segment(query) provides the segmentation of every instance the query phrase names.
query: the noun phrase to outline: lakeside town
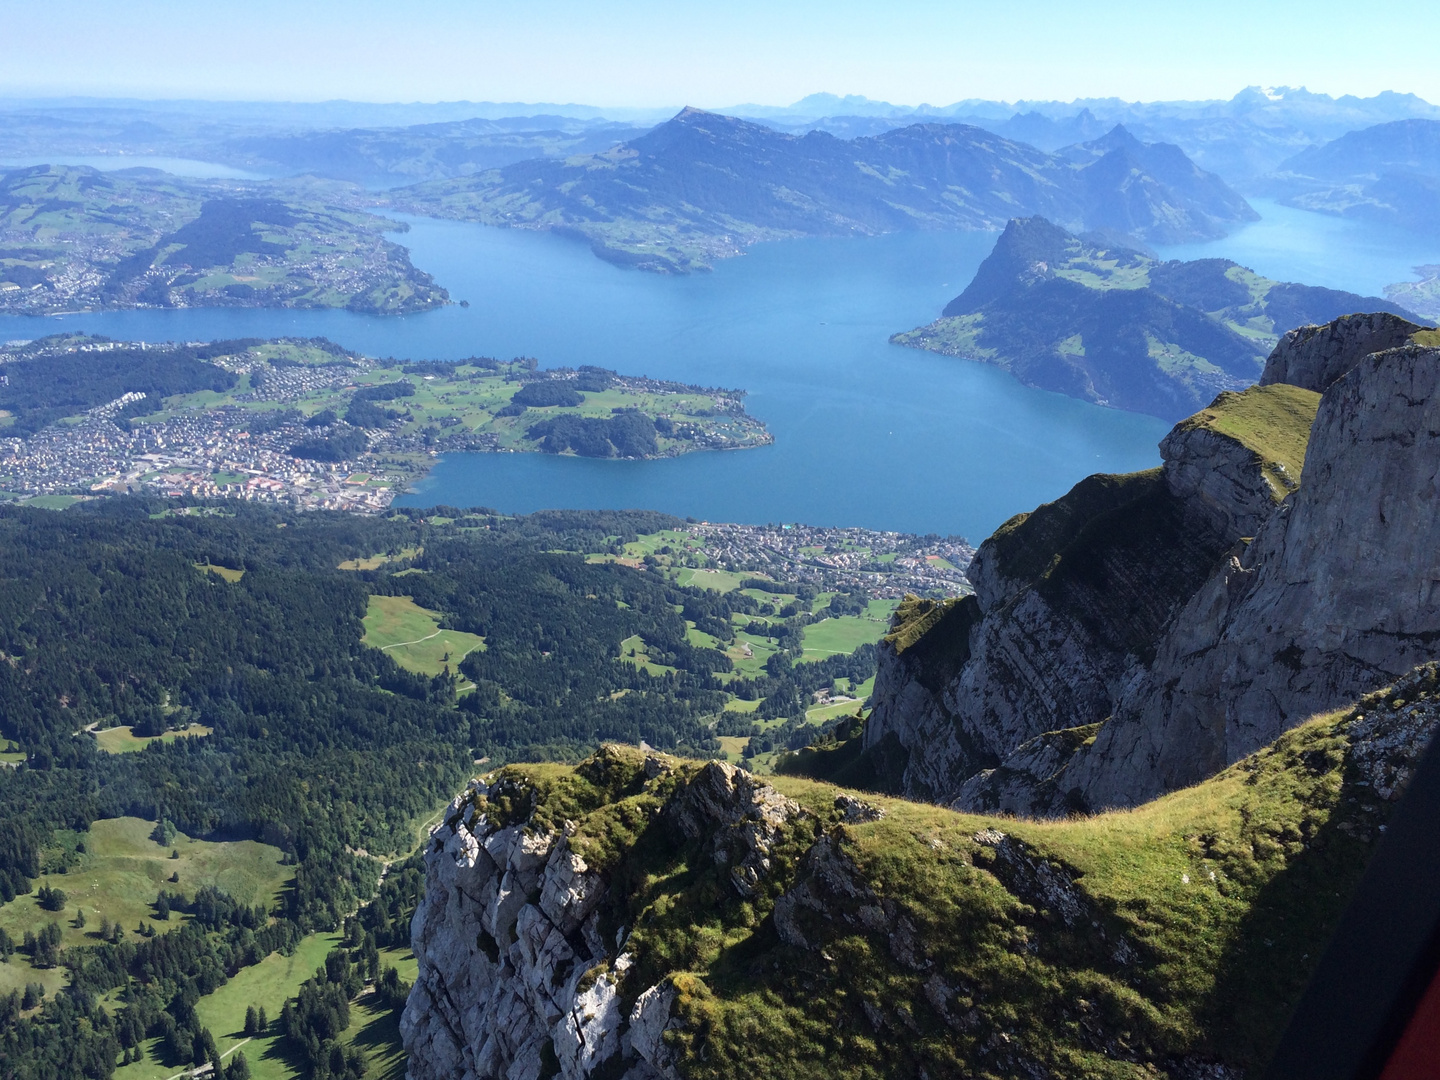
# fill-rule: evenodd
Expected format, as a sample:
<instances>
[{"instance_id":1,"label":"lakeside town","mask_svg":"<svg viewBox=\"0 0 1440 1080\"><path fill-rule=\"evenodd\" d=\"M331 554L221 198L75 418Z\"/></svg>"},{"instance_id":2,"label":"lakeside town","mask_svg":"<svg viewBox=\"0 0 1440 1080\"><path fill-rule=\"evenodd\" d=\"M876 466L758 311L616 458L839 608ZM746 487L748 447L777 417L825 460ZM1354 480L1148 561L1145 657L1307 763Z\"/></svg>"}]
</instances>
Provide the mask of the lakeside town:
<instances>
[{"instance_id":1,"label":"lakeside town","mask_svg":"<svg viewBox=\"0 0 1440 1080\"><path fill-rule=\"evenodd\" d=\"M853 527L828 527L793 524L752 525L704 522L686 526L706 556L724 571L761 574L777 580L815 586L819 591L845 591L863 594L872 599L901 599L907 594L956 596L971 591L965 572L975 552L964 537L910 534Z\"/></svg>"},{"instance_id":2,"label":"lakeside town","mask_svg":"<svg viewBox=\"0 0 1440 1080\"><path fill-rule=\"evenodd\" d=\"M593 369L537 370L533 359L411 363L362 357L321 339L147 344L65 335L34 341L9 341L0 347L0 496L12 499L135 493L272 502L300 508L380 513L444 452L574 452L588 456L672 456L695 451L761 446L773 440L763 423L745 413L743 391L699 387ZM78 409L75 384L49 376L43 392L37 392L34 363L73 364L75 378L101 380L94 365L151 365L150 382L119 374L106 386L160 386L158 392L129 389L108 401L86 387L88 409ZM637 429L632 413L645 417Z\"/></svg>"}]
</instances>

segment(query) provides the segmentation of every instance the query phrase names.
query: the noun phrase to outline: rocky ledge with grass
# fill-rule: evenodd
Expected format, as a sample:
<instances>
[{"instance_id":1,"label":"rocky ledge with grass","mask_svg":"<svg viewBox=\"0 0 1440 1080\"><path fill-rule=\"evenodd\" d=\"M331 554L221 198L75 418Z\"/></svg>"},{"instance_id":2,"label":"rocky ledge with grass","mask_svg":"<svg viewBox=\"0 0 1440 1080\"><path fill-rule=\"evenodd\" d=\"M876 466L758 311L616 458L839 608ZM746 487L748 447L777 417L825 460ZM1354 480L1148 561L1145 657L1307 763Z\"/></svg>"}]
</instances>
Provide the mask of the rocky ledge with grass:
<instances>
[{"instance_id":1,"label":"rocky ledge with grass","mask_svg":"<svg viewBox=\"0 0 1440 1080\"><path fill-rule=\"evenodd\" d=\"M1154 473L1090 477L1056 502L1010 520L980 547L969 571L976 595L942 607L918 601L902 605L883 650L865 746L903 772L902 791L967 807L1050 814L1136 803L1211 775L1318 711L1335 707L1440 654L1440 623L1432 599L1440 521L1434 498L1440 407L1440 357L1429 332L1390 316L1357 315L1287 334L1267 363L1266 385L1227 395L1179 425L1161 445L1166 464Z\"/></svg>"},{"instance_id":2,"label":"rocky ledge with grass","mask_svg":"<svg viewBox=\"0 0 1440 1080\"><path fill-rule=\"evenodd\" d=\"M1440 715L1440 672L1429 664L1351 708L1310 721L1205 782L1128 812L1056 822L996 818L842 789L795 776L755 777L733 768L609 746L578 766L515 765L472 782L431 837L425 857L427 886L411 930L420 972L402 1023L411 1080L794 1077L823 1079L904 1076L1240 1079L1263 1067Z\"/></svg>"}]
</instances>

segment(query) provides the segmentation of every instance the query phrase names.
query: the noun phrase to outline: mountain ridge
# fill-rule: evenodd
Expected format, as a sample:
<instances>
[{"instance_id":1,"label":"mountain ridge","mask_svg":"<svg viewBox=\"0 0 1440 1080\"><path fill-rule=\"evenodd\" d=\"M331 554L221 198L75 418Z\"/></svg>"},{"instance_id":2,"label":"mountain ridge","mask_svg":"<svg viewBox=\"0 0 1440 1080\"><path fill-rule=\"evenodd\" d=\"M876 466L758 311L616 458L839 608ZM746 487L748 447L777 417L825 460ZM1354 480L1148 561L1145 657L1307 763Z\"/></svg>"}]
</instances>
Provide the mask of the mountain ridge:
<instances>
[{"instance_id":1,"label":"mountain ridge","mask_svg":"<svg viewBox=\"0 0 1440 1080\"><path fill-rule=\"evenodd\" d=\"M928 122L845 141L818 130L795 136L736 118L688 107L663 125L601 154L517 164L469 178L419 184L390 193L393 206L420 213L571 233L587 238L600 256L623 264L673 273L699 268L761 240L811 235L867 235L904 229L998 229L1020 206L1086 227L1132 229L1159 242L1219 236L1232 224L1254 219L1253 209L1215 177L1179 164L1178 153L1138 143L1140 156L1167 162L1168 183L1137 168L1135 148L1117 148L1080 164L968 125Z\"/></svg>"},{"instance_id":2,"label":"mountain ridge","mask_svg":"<svg viewBox=\"0 0 1440 1080\"><path fill-rule=\"evenodd\" d=\"M419 971L401 1026L414 1080L499 1076L672 1080L751 1075L852 1078L912 1075L1039 1076L1237 1080L1262 1068L1440 715L1434 664L1351 707L1310 722L1209 781L1127 813L1050 824L969 814L782 775L763 779L731 767L610 745L577 766L517 765L475 779L453 801L425 847L426 888L411 929Z\"/></svg>"}]
</instances>

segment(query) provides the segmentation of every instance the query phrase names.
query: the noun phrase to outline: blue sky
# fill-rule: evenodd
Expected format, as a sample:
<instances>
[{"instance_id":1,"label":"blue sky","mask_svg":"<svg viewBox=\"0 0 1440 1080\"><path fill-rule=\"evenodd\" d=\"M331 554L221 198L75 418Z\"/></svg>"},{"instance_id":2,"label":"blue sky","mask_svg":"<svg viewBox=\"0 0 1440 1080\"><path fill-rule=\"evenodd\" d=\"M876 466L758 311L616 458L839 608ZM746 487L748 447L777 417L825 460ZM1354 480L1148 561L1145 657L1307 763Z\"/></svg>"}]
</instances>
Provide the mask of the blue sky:
<instances>
[{"instance_id":1,"label":"blue sky","mask_svg":"<svg viewBox=\"0 0 1440 1080\"><path fill-rule=\"evenodd\" d=\"M786 104L812 92L856 93L904 104L945 104L965 98L1060 98L1113 95L1133 100L1228 97L1245 85L1299 85L1334 94L1406 90L1440 102L1440 68L1412 46L1440 37L1440 5L1401 0L1383 5L1329 0L1145 0L1035 0L862 3L839 0L696 2L689 0L530 0L521 4L470 0L243 0L4 0L0 34L0 93L307 100L342 98L375 101L495 100L580 102L630 106Z\"/></svg>"}]
</instances>

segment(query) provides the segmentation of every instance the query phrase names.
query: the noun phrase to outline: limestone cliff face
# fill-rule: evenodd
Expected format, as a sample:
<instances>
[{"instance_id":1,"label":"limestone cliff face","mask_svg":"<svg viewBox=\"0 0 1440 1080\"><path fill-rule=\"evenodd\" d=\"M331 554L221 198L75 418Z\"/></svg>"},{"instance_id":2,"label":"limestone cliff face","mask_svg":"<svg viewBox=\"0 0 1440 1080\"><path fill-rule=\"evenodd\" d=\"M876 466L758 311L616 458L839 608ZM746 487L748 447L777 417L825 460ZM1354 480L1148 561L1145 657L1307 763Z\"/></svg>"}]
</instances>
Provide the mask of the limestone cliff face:
<instances>
[{"instance_id":1,"label":"limestone cliff face","mask_svg":"<svg viewBox=\"0 0 1440 1080\"><path fill-rule=\"evenodd\" d=\"M1128 804L1195 781L1249 753L1314 712L1335 708L1438 654L1440 640L1440 350L1409 346L1368 356L1327 391L1315 421L1302 486L1265 525L1249 547L1223 564L1175 620L1151 667L1119 696L1113 717L1070 769L1070 779L1091 806Z\"/></svg>"},{"instance_id":2,"label":"limestone cliff face","mask_svg":"<svg viewBox=\"0 0 1440 1080\"><path fill-rule=\"evenodd\" d=\"M957 797L966 778L996 766L1031 740L1053 730L1097 723L1107 717L1137 668L1149 663L1173 614L1199 589L1220 557L1243 536L1254 535L1286 489L1271 478L1286 468L1229 432L1226 426L1262 407L1267 417L1277 412L1303 435L1318 397L1288 388L1257 388L1242 394L1223 394L1207 412L1176 427L1161 445L1165 466L1146 474L1089 477L1061 499L1008 522L980 547L968 572L976 593L936 626L905 627L911 609L902 608L898 629L883 645L866 745L875 748L888 740L910 750L904 781L906 793L949 801Z\"/></svg>"},{"instance_id":3,"label":"limestone cliff face","mask_svg":"<svg viewBox=\"0 0 1440 1080\"><path fill-rule=\"evenodd\" d=\"M965 641L944 643L941 625L906 634L903 619L883 648L867 745L889 744L907 754L904 791L970 808L1041 814L1132 804L1212 774L1317 711L1331 709L1440 654L1440 554L1440 351L1412 344L1375 353L1372 346L1406 340L1419 328L1390 316L1353 316L1286 335L1267 368L1267 378L1292 377L1326 389L1324 397L1281 382L1222 398L1174 430L1161 445L1165 463L1157 479L1091 477L1059 501L1006 524L980 548L970 572L976 590L969 619L948 623ZM1307 444L1299 429L1307 401L1321 402ZM949 667L927 660L945 652Z\"/></svg>"},{"instance_id":4,"label":"limestone cliff face","mask_svg":"<svg viewBox=\"0 0 1440 1080\"><path fill-rule=\"evenodd\" d=\"M533 793L503 778L492 785L476 779L452 804L444 822L434 831L426 855L427 887L412 924L412 944L420 969L400 1026L413 1080L537 1080L556 1076L569 1080L598 1076L628 1080L672 1080L677 1076L664 1038L676 992L663 982L625 994L623 989L636 958L627 948L627 927L604 927L601 908L610 885L572 845L573 822L552 827L535 818ZM751 894L770 868L768 855L783 827L802 813L797 805L733 767L712 762L675 790L664 806L659 827L686 841L700 840L742 898ZM670 764L654 756L645 765L651 782L664 788ZM604 751L588 767L603 770L607 763Z\"/></svg>"},{"instance_id":5,"label":"limestone cliff face","mask_svg":"<svg viewBox=\"0 0 1440 1080\"><path fill-rule=\"evenodd\" d=\"M1281 383L1303 387L1321 393L1368 355L1404 345L1421 327L1391 313L1363 313L1342 317L1324 325L1299 327L1286 333L1267 360L1261 380L1262 385Z\"/></svg>"}]
</instances>

